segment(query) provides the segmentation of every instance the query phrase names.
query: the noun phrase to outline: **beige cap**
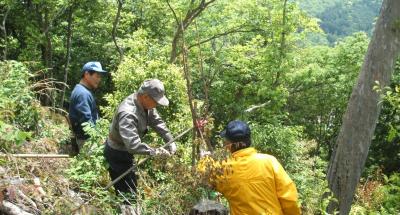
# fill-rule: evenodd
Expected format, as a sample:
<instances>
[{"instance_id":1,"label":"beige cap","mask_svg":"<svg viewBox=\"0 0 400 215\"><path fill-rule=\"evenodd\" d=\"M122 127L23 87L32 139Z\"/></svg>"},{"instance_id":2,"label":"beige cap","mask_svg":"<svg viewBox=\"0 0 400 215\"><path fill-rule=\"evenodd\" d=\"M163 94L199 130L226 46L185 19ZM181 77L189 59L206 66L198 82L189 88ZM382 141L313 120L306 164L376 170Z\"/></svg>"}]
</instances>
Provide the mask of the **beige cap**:
<instances>
[{"instance_id":1,"label":"beige cap","mask_svg":"<svg viewBox=\"0 0 400 215\"><path fill-rule=\"evenodd\" d=\"M150 96L156 101L159 105L168 106L169 102L167 98L165 96L165 91L163 83L160 80L156 79L148 79L150 80L145 80L142 85L139 89L139 92L148 94Z\"/></svg>"}]
</instances>

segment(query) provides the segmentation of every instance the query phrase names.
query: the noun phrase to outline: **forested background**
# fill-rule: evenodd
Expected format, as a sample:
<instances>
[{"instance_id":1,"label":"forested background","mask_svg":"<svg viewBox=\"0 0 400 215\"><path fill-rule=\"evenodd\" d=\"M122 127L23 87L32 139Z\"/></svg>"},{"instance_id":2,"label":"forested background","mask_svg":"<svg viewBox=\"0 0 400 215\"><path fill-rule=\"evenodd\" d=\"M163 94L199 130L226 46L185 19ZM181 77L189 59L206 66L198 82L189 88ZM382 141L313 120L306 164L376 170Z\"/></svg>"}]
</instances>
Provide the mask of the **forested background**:
<instances>
[{"instance_id":1,"label":"forested background","mask_svg":"<svg viewBox=\"0 0 400 215\"><path fill-rule=\"evenodd\" d=\"M323 198L328 190L326 174L350 95L359 74L382 2L378 0L257 0L137 0L93 0L89 1L63 0L0 0L0 7L0 84L0 153L66 153L71 135L66 119L70 93L80 78L80 69L86 61L98 60L110 74L105 77L95 94L102 118L94 128L86 127L91 137L80 156L69 159L27 159L0 157L0 172L2 181L39 178L46 193L39 198L30 196L37 204L24 209L39 214L72 214L83 201L91 200L80 209L89 213L114 214L119 212L119 200L112 192L102 189L110 181L102 155L103 143L108 134L109 123L116 106L127 96L135 91L146 78L158 78L164 82L170 105L158 109L174 135L193 125L193 117L209 121L205 129L179 139L177 155L167 160L150 160L140 167L140 206L145 214L185 214L200 198L214 198L211 188L207 187L193 168L198 160L200 150L211 146L218 152L223 147L218 134L229 121L239 119L249 122L252 130L253 144L259 151L276 156L296 183L303 214L323 214L330 198ZM382 108L365 167L353 201L351 214L398 214L400 210L400 73L400 63L396 62L390 87L380 91ZM163 144L161 140L153 131L144 141L154 146ZM7 184L1 182L0 189L5 189Z\"/></svg>"}]
</instances>

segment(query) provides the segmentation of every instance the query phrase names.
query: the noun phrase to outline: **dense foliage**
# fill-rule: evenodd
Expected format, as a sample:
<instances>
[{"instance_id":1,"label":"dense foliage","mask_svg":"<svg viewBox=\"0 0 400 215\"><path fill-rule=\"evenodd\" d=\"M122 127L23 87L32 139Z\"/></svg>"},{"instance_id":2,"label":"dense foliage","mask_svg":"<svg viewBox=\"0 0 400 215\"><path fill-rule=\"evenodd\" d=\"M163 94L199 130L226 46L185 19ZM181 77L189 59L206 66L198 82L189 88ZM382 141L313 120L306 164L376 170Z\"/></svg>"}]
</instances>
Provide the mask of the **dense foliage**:
<instances>
[{"instance_id":1,"label":"dense foliage","mask_svg":"<svg viewBox=\"0 0 400 215\"><path fill-rule=\"evenodd\" d=\"M249 122L252 130L253 144L259 151L276 156L297 184L303 214L317 214L325 211L326 201L322 197L327 190L325 176L328 162L333 152L347 102L362 65L372 29L381 1L290 1L268 0L257 1L227 0L212 1L206 6L202 0L188 1L177 0L171 1L146 0L140 1L73 1L53 0L19 1L6 0L0 3L1 16L5 23L2 27L0 54L3 60L0 65L0 148L2 153L19 153L29 149L38 153L47 151L40 144L57 145L57 152L64 152L71 136L65 118L70 91L80 78L80 68L88 60L99 60L110 75L106 76L95 94L102 118L95 127L85 127L91 136L80 155L71 160L61 174L70 181L70 188L81 194L101 214L119 213L119 203L124 200L103 188L110 180L102 153L110 121L117 106L125 97L135 92L146 78L158 78L164 82L170 105L158 109L174 135L192 125L192 116L207 119L209 123L203 133L205 141L198 137L185 136L178 141L178 154L167 160L150 159L139 168L139 204L144 214L185 214L199 199L211 197L212 190L203 184L191 167L198 159L200 149L205 150L207 142L220 150L222 141L217 135L230 120L241 119ZM399 66L397 66L390 89L377 89L382 95L383 108L352 213L371 213L398 214L400 151L400 126L399 113L400 89ZM47 213L71 213L76 206L59 198L55 208L47 207ZM153 146L162 144L161 138L151 131L143 141ZM118 9L118 2L122 2L118 26L115 21ZM188 104L191 98L195 115ZM0 159L1 166L8 161ZM54 190L53 195L61 195ZM65 82L69 88L60 83Z\"/></svg>"}]
</instances>

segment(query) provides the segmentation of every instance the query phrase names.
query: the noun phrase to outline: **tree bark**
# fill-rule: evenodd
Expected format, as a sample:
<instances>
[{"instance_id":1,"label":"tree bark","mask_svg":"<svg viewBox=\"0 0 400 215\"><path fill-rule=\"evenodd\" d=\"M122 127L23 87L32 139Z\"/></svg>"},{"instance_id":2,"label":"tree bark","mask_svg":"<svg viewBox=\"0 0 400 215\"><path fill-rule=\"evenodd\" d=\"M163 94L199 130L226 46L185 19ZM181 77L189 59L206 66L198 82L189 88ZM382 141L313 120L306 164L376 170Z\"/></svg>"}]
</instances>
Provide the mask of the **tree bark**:
<instances>
[{"instance_id":1,"label":"tree bark","mask_svg":"<svg viewBox=\"0 0 400 215\"><path fill-rule=\"evenodd\" d=\"M340 214L348 214L350 210L356 187L362 173L376 125L381 108L378 94L373 88L377 81L382 88L389 85L395 61L397 60L400 50L400 1L396 0L384 0L381 9L374 33L372 38L356 85L355 85L344 116L342 126L336 142L337 147L331 158L327 176L329 187L339 203L331 200L327 210L330 214L338 208Z\"/></svg>"},{"instance_id":2,"label":"tree bark","mask_svg":"<svg viewBox=\"0 0 400 215\"><path fill-rule=\"evenodd\" d=\"M68 78L68 69L70 61L71 49L72 32L73 14L74 9L74 5L71 5L69 9L68 15L67 38L67 45L66 62L64 66L64 78L63 82L65 83L62 87L61 108L62 107L64 106L65 95L65 92L67 84Z\"/></svg>"}]
</instances>

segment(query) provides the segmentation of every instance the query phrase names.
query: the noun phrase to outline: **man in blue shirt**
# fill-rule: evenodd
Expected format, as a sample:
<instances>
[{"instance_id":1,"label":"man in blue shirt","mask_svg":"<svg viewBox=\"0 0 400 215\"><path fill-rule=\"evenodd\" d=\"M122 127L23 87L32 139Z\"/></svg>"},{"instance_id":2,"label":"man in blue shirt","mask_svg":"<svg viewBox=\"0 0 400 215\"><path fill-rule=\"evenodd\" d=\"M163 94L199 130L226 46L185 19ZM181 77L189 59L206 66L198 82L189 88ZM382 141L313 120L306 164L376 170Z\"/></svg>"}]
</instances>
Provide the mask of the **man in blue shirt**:
<instances>
[{"instance_id":1,"label":"man in blue shirt","mask_svg":"<svg viewBox=\"0 0 400 215\"><path fill-rule=\"evenodd\" d=\"M101 75L106 73L99 62L91 61L84 65L81 71L81 78L80 83L75 86L71 94L69 112L69 118L73 132L75 136L76 142L74 150L78 152L82 147L85 141L89 136L83 131L82 127L82 123L87 122L94 125L99 117L94 96L91 91L97 89L101 80Z\"/></svg>"}]
</instances>

